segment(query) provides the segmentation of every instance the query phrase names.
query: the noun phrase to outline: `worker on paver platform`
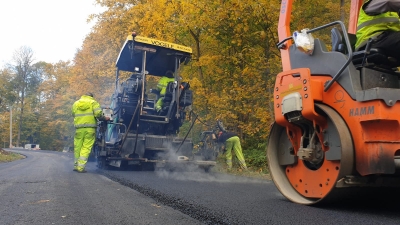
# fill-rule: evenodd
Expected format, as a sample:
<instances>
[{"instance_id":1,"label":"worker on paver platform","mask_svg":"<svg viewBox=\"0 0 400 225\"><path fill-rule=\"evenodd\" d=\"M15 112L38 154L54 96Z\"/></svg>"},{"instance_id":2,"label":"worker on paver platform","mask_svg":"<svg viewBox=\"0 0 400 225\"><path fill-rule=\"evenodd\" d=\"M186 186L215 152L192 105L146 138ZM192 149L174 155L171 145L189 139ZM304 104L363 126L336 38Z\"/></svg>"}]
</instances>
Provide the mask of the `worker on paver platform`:
<instances>
[{"instance_id":1,"label":"worker on paver platform","mask_svg":"<svg viewBox=\"0 0 400 225\"><path fill-rule=\"evenodd\" d=\"M160 93L160 97L157 101L155 107L156 111L158 112L162 109L164 97L166 93L168 84L169 82L173 82L175 81L173 72L171 71L167 71L165 75L159 81L157 85L157 89Z\"/></svg>"}]
</instances>

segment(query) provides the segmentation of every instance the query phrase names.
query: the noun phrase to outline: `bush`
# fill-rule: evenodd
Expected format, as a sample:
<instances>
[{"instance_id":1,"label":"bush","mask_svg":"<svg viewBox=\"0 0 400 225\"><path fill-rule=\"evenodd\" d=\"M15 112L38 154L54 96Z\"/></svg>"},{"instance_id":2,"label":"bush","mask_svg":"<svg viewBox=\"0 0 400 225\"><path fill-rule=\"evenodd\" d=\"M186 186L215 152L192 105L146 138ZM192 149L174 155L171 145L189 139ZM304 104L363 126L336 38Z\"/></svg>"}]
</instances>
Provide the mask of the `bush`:
<instances>
[{"instance_id":1,"label":"bush","mask_svg":"<svg viewBox=\"0 0 400 225\"><path fill-rule=\"evenodd\" d=\"M258 170L259 171L267 171L267 160L266 155L265 148L263 149L247 149L243 151L244 156L248 167L254 168L253 169L254 171Z\"/></svg>"}]
</instances>

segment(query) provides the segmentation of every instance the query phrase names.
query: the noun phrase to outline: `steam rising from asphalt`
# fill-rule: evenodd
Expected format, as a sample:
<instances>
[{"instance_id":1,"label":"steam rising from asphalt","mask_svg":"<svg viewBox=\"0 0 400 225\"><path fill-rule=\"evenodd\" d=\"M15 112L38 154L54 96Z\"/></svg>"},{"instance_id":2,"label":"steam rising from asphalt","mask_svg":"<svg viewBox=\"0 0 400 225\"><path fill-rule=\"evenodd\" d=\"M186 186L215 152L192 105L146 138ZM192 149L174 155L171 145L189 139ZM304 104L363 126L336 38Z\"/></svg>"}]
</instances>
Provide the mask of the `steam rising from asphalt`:
<instances>
[{"instance_id":1,"label":"steam rising from asphalt","mask_svg":"<svg viewBox=\"0 0 400 225\"><path fill-rule=\"evenodd\" d=\"M265 183L269 181L258 179L245 177L226 174L223 173L213 172L213 168L211 166L210 172L207 172L202 168L194 164L184 163L188 161L179 162L177 160L179 156L183 156L178 152L177 154L175 149L170 148L169 154L164 157L169 161L177 161L177 162L172 165L177 165L179 166L168 167L164 167L160 166L155 172L157 176L167 179L172 179L186 181L210 182L229 183Z\"/></svg>"},{"instance_id":2,"label":"steam rising from asphalt","mask_svg":"<svg viewBox=\"0 0 400 225\"><path fill-rule=\"evenodd\" d=\"M160 170L156 171L157 176L161 177L162 178L179 180L186 181L210 182L229 183L267 183L268 181L251 178L243 177L232 175L219 173L211 172L208 173L203 170L196 168L197 171L185 172L175 171L177 172L172 172L164 170Z\"/></svg>"}]
</instances>

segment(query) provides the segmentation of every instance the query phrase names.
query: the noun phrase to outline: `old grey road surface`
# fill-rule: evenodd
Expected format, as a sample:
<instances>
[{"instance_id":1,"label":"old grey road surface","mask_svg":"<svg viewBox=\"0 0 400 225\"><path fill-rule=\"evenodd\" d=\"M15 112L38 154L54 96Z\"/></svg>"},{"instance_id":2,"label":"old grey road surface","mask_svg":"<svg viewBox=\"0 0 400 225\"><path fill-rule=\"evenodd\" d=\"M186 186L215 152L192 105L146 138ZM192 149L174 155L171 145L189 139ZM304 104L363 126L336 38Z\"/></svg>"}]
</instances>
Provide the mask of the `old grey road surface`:
<instances>
[{"instance_id":1,"label":"old grey road surface","mask_svg":"<svg viewBox=\"0 0 400 225\"><path fill-rule=\"evenodd\" d=\"M200 224L202 223L181 212L157 203L154 199L147 197L132 189L115 182L91 170L87 173L81 174L73 171L73 163L72 154L44 151L21 151L17 151L27 156L26 159L0 164L0 224L99 224Z\"/></svg>"},{"instance_id":2,"label":"old grey road surface","mask_svg":"<svg viewBox=\"0 0 400 225\"><path fill-rule=\"evenodd\" d=\"M400 215L398 211L400 206L398 194L377 189L367 194L362 193L339 203L323 206L303 206L289 202L281 195L272 182L268 181L220 174L195 171L186 172L101 170L97 169L94 162L90 162L87 167L88 173L80 174L72 171L73 154L44 151L30 151L18 150L28 158L13 162L0 164L0 224L144 224L188 224L325 224L400 224Z\"/></svg>"}]
</instances>

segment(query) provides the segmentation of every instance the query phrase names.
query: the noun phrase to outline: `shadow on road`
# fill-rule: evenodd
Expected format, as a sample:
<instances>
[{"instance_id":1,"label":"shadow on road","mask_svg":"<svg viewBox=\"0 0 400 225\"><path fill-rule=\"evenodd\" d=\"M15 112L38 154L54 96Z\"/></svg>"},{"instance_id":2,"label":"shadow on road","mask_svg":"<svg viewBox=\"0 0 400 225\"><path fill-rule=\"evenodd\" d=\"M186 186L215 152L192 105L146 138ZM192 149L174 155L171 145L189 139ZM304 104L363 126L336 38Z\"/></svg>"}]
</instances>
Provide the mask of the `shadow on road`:
<instances>
[{"instance_id":1,"label":"shadow on road","mask_svg":"<svg viewBox=\"0 0 400 225\"><path fill-rule=\"evenodd\" d=\"M328 204L318 205L314 207L320 207L331 210L340 211L349 211L353 213L358 213L374 215L393 217L400 218L399 210L400 206L400 193L398 188L354 188L344 192L343 196L335 201Z\"/></svg>"}]
</instances>

